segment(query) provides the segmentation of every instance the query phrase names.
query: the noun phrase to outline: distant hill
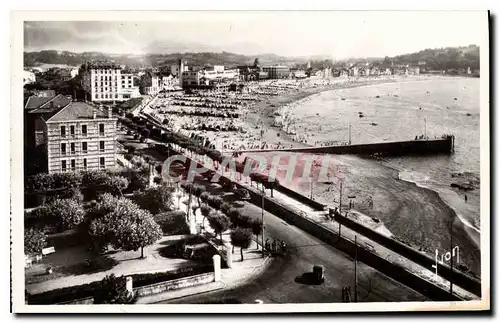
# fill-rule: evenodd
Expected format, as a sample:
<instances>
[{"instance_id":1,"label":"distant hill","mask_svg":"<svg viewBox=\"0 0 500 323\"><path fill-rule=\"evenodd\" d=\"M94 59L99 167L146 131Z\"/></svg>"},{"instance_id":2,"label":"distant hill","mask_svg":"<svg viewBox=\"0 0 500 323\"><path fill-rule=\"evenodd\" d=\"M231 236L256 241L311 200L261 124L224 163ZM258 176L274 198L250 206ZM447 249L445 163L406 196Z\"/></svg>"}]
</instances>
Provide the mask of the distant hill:
<instances>
[{"instance_id":1,"label":"distant hill","mask_svg":"<svg viewBox=\"0 0 500 323\"><path fill-rule=\"evenodd\" d=\"M192 52L161 54L134 55L130 54L109 54L97 52L91 52L75 53L66 51L46 50L35 52L24 52L24 66L29 67L38 66L42 64L62 64L74 66L78 66L89 60L112 60L119 64L134 67L160 66L174 63L181 57L186 61L188 65L201 66L206 64L217 65L223 65L229 67L248 64L252 64L257 56L262 65L275 64L285 64L291 66L306 62L306 58L296 58L284 57L273 54L243 55L226 52L202 52L196 53Z\"/></svg>"},{"instance_id":2,"label":"distant hill","mask_svg":"<svg viewBox=\"0 0 500 323\"><path fill-rule=\"evenodd\" d=\"M451 47L435 49L426 49L415 53L400 55L390 58L386 57L383 62L385 64L392 62L395 64L408 65L425 65L425 68L429 70L460 69L471 67L473 69L479 68L480 56L479 47L475 45L468 45L470 46L456 47Z\"/></svg>"}]
</instances>

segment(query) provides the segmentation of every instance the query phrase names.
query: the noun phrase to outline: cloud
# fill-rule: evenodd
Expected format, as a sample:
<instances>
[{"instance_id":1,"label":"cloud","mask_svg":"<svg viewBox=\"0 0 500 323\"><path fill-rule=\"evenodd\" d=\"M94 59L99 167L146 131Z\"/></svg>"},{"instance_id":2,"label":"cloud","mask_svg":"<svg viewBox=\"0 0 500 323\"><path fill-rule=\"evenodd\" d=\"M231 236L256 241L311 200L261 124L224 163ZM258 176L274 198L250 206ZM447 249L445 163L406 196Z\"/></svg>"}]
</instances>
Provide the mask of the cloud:
<instances>
[{"instance_id":1,"label":"cloud","mask_svg":"<svg viewBox=\"0 0 500 323\"><path fill-rule=\"evenodd\" d=\"M165 19L158 21L50 21L25 22L24 43L26 51L45 49L68 50L79 52L86 51L99 51L117 53L158 53L190 51L226 51L244 54L273 53L286 56L329 55L338 58L349 56L389 56L416 51L426 48L478 44L486 30L482 30L481 19L487 18L479 12L428 12L424 11L408 12L315 11L295 12L225 12L221 13L169 12Z\"/></svg>"}]
</instances>

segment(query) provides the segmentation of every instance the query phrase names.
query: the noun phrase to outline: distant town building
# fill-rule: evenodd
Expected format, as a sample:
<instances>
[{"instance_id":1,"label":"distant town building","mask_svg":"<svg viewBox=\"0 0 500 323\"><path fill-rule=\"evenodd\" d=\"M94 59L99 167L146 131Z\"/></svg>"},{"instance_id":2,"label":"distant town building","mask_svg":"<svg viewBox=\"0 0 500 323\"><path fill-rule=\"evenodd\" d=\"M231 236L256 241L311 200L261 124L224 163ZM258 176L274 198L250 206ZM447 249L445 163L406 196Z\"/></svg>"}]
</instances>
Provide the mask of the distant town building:
<instances>
[{"instance_id":1,"label":"distant town building","mask_svg":"<svg viewBox=\"0 0 500 323\"><path fill-rule=\"evenodd\" d=\"M182 73L182 83L181 83L183 88L196 86L200 85L200 82L203 75L202 71L198 70L200 71L186 71Z\"/></svg>"},{"instance_id":2,"label":"distant town building","mask_svg":"<svg viewBox=\"0 0 500 323\"><path fill-rule=\"evenodd\" d=\"M90 96L90 100L94 102L106 102L123 101L140 96L139 89L133 85L133 79L134 75L130 73L122 73L122 67L116 64L109 62L88 62L82 66L83 74L82 79L83 87L86 93Z\"/></svg>"},{"instance_id":3,"label":"distant town building","mask_svg":"<svg viewBox=\"0 0 500 323\"><path fill-rule=\"evenodd\" d=\"M103 111L93 106L83 102L71 102L46 120L42 118L37 120L40 127L37 131L43 131L46 140L48 173L87 170L95 170L116 167L116 132L117 118L112 117L112 109L107 107L107 111Z\"/></svg>"},{"instance_id":4,"label":"distant town building","mask_svg":"<svg viewBox=\"0 0 500 323\"><path fill-rule=\"evenodd\" d=\"M179 59L176 64L172 64L170 67L170 72L173 76L178 78L179 79L179 83L182 87L183 82L182 77L183 79L183 73L189 71L188 65L181 59Z\"/></svg>"},{"instance_id":5,"label":"distant town building","mask_svg":"<svg viewBox=\"0 0 500 323\"><path fill-rule=\"evenodd\" d=\"M268 78L271 79L278 79L289 78L290 76L290 68L286 66L264 66L261 70L268 73Z\"/></svg>"},{"instance_id":6,"label":"distant town building","mask_svg":"<svg viewBox=\"0 0 500 323\"><path fill-rule=\"evenodd\" d=\"M23 85L34 83L36 82L36 78L35 73L31 71L23 70Z\"/></svg>"},{"instance_id":7,"label":"distant town building","mask_svg":"<svg viewBox=\"0 0 500 323\"><path fill-rule=\"evenodd\" d=\"M141 76L141 80L140 82L142 87L141 92L148 95L155 95L164 90L167 91L180 90L178 78L171 75L157 74L151 71L147 71Z\"/></svg>"},{"instance_id":8,"label":"distant town building","mask_svg":"<svg viewBox=\"0 0 500 323\"><path fill-rule=\"evenodd\" d=\"M217 86L215 85L225 84L229 85L229 83L239 81L240 77L240 73L238 69L225 70L223 66L210 66L205 68L194 71L186 71L182 73L182 87L185 88L203 87L204 88Z\"/></svg>"}]
</instances>

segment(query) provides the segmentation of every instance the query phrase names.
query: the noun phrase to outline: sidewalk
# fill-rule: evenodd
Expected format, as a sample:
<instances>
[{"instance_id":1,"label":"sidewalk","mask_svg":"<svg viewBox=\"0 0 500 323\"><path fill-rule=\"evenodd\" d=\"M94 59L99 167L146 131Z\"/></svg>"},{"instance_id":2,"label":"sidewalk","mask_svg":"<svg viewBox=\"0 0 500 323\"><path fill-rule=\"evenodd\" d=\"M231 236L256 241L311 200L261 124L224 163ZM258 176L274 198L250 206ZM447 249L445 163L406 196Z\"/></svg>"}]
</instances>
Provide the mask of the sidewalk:
<instances>
[{"instance_id":1,"label":"sidewalk","mask_svg":"<svg viewBox=\"0 0 500 323\"><path fill-rule=\"evenodd\" d=\"M249 248L243 250L244 257L244 261L240 261L240 250L236 247L233 256L232 268L226 268L221 270L221 281L174 290L150 296L142 297L138 300L137 304L152 304L180 298L194 295L206 293L229 288L233 288L245 283L256 275L262 272L270 263L270 256L263 258L261 249L256 249L257 245L253 240ZM229 232L222 236L229 236Z\"/></svg>"}]
</instances>

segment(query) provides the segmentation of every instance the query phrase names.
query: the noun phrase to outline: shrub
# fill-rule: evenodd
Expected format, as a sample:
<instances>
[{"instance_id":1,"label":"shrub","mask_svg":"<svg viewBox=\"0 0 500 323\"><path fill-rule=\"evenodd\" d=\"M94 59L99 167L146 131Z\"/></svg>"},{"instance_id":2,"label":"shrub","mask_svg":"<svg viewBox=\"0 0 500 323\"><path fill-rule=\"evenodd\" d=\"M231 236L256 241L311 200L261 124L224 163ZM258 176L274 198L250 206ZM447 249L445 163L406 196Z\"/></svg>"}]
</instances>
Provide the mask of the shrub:
<instances>
[{"instance_id":1,"label":"shrub","mask_svg":"<svg viewBox=\"0 0 500 323\"><path fill-rule=\"evenodd\" d=\"M161 228L164 235L170 235L189 234L190 232L188 224L186 222L186 213L183 211L170 211L168 212L160 213L154 216L155 221L159 224Z\"/></svg>"},{"instance_id":2,"label":"shrub","mask_svg":"<svg viewBox=\"0 0 500 323\"><path fill-rule=\"evenodd\" d=\"M87 284L57 289L33 295L28 298L28 304L36 305L54 304L90 297L95 297L101 287L101 280ZM209 264L208 265L192 267L182 267L171 271L143 274L137 274L131 275L134 287L141 287L167 281L207 273L213 271L213 265Z\"/></svg>"},{"instance_id":3,"label":"shrub","mask_svg":"<svg viewBox=\"0 0 500 323\"><path fill-rule=\"evenodd\" d=\"M74 228L84 221L85 212L81 204L73 199L55 199L54 201L41 207L35 211L35 215L43 222L49 225L53 225L58 233L70 229Z\"/></svg>"},{"instance_id":4,"label":"shrub","mask_svg":"<svg viewBox=\"0 0 500 323\"><path fill-rule=\"evenodd\" d=\"M103 278L103 279L100 283L100 285L94 295L94 304L133 304L137 301L137 297L130 293L129 292L126 287L126 280L125 276L117 277L113 274L112 274Z\"/></svg>"},{"instance_id":5,"label":"shrub","mask_svg":"<svg viewBox=\"0 0 500 323\"><path fill-rule=\"evenodd\" d=\"M45 246L47 237L43 231L38 229L32 228L26 228L24 234L24 253L27 254L34 254L32 255L40 254L42 250Z\"/></svg>"}]
</instances>

